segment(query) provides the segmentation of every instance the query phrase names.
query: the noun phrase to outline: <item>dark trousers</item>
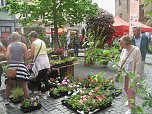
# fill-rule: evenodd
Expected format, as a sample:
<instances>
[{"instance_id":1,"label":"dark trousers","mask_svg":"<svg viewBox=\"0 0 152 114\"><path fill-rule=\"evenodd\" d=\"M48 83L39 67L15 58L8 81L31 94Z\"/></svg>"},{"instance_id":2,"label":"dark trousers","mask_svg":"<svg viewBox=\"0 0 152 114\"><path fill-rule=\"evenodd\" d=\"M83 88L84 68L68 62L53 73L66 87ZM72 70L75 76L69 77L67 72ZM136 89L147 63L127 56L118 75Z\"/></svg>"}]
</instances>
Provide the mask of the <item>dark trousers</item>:
<instances>
[{"instance_id":1,"label":"dark trousers","mask_svg":"<svg viewBox=\"0 0 152 114\"><path fill-rule=\"evenodd\" d=\"M3 69L1 65L0 66L0 87L1 85L1 78L3 71Z\"/></svg>"},{"instance_id":2,"label":"dark trousers","mask_svg":"<svg viewBox=\"0 0 152 114\"><path fill-rule=\"evenodd\" d=\"M45 87L43 91L44 92L49 90L48 83L48 77L47 70L49 69L44 69L40 71L39 70L38 76L36 78L37 83L38 91L42 91L41 85L42 80L43 81L45 85Z\"/></svg>"},{"instance_id":3,"label":"dark trousers","mask_svg":"<svg viewBox=\"0 0 152 114\"><path fill-rule=\"evenodd\" d=\"M78 54L79 44L74 44L74 52L75 56L79 57L78 56Z\"/></svg>"}]
</instances>

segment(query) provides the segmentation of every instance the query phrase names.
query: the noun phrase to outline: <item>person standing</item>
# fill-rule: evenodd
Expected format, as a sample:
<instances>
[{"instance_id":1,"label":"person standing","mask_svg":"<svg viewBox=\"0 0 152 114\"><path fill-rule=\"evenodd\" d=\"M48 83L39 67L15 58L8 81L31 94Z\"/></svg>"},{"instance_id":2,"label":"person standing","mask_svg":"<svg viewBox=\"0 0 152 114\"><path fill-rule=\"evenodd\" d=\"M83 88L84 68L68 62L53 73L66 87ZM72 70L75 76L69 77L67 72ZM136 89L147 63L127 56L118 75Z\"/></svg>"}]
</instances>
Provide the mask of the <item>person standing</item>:
<instances>
[{"instance_id":1,"label":"person standing","mask_svg":"<svg viewBox=\"0 0 152 114\"><path fill-rule=\"evenodd\" d=\"M0 58L4 58L6 53L6 49L3 45L0 39L0 53L1 57ZM0 64L0 87L1 85L1 77L3 73L3 69L1 63Z\"/></svg>"},{"instance_id":2,"label":"person standing","mask_svg":"<svg viewBox=\"0 0 152 114\"><path fill-rule=\"evenodd\" d=\"M140 27L138 26L134 27L133 28L133 34L132 43L133 45L138 47L140 49L142 58L141 65L140 74L141 72L141 77L143 77L144 69L145 60L147 51L148 51L149 41L147 36L143 34L141 34Z\"/></svg>"},{"instance_id":3,"label":"person standing","mask_svg":"<svg viewBox=\"0 0 152 114\"><path fill-rule=\"evenodd\" d=\"M6 56L8 63L8 68L16 68L17 70L16 77L14 78L9 79L9 77L6 84L5 94L4 92L6 103L7 104L8 104L8 100L10 93L10 91L12 87L14 80L18 82L18 81L21 83L19 83L23 89L24 93L25 100L27 98L29 98L28 87L29 76L30 76L29 72L26 66L25 65L25 61L27 58L27 48L25 44L20 41L19 34L17 32L13 32L11 35L12 42L11 42L7 48Z\"/></svg>"},{"instance_id":4,"label":"person standing","mask_svg":"<svg viewBox=\"0 0 152 114\"><path fill-rule=\"evenodd\" d=\"M123 36L120 40L120 46L123 48L121 52L120 60L119 64L121 68L122 69L124 70L126 75L124 77L124 89L126 93L128 100L128 104L129 108L126 112L125 114L131 114L132 111L135 105L135 100L136 92L138 88L138 84L140 80L141 57L141 53L139 48L131 44L131 38L127 35L128 36ZM128 72L135 72L136 74L135 80L130 78L128 74L130 73ZM130 87L131 83L135 82L133 81L136 81L136 86L132 88Z\"/></svg>"},{"instance_id":5,"label":"person standing","mask_svg":"<svg viewBox=\"0 0 152 114\"><path fill-rule=\"evenodd\" d=\"M46 49L46 45L44 41L38 38L38 33L35 31L31 31L29 34L29 38L30 38L32 42L31 49L31 53L30 58L34 59L32 60L35 61L33 66L32 69L33 73L35 74L37 83L37 87L38 91L35 91L35 94L41 94L42 88L41 89L41 84L42 80L43 80L45 84L45 88L44 92L45 92L43 96L44 99L47 99L48 91L49 90L48 83L48 77L47 73L49 68L50 70L50 65L49 60Z\"/></svg>"},{"instance_id":6,"label":"person standing","mask_svg":"<svg viewBox=\"0 0 152 114\"><path fill-rule=\"evenodd\" d=\"M78 56L78 48L79 50L80 39L78 35L78 32L76 32L75 36L73 38L73 43L74 53L77 58Z\"/></svg>"}]
</instances>

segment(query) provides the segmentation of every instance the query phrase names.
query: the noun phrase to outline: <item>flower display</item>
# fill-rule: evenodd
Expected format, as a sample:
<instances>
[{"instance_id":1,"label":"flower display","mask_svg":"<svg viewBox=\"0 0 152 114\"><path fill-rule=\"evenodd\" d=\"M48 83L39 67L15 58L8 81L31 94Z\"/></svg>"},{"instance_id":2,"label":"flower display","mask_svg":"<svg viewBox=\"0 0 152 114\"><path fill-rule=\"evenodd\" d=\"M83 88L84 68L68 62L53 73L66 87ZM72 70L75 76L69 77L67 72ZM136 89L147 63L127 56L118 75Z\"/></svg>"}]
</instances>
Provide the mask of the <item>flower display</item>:
<instances>
[{"instance_id":1,"label":"flower display","mask_svg":"<svg viewBox=\"0 0 152 114\"><path fill-rule=\"evenodd\" d=\"M64 53L64 49L62 48L57 48L51 52L53 53L51 54L56 55L62 55Z\"/></svg>"}]
</instances>

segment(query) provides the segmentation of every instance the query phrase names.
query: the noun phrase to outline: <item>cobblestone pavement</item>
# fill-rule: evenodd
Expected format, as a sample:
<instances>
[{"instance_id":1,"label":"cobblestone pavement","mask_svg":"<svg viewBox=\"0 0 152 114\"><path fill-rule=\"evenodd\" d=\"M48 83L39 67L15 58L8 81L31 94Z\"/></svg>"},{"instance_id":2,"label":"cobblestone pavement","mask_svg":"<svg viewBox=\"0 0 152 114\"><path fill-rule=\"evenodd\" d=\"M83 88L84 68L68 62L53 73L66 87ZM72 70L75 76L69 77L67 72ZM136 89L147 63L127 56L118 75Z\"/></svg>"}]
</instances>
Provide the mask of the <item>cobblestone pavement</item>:
<instances>
[{"instance_id":1,"label":"cobblestone pavement","mask_svg":"<svg viewBox=\"0 0 152 114\"><path fill-rule=\"evenodd\" d=\"M49 99L45 100L41 97L40 97L42 104L42 108L38 110L28 113L26 114L76 114L76 113L68 109L64 106L61 104L61 100L65 98L53 99L49 97L47 98ZM110 77L114 75L114 70L110 68L104 68L97 66L84 66L83 62L83 58L80 58L80 64L75 66L75 76L87 76L88 73L95 74L99 72L107 72L105 76L106 78ZM112 106L102 111L97 112L96 114L124 114L127 109L126 105L125 107L124 105L126 97L125 96L123 92L122 94L114 99L112 103ZM23 114L23 113L20 109L20 104L14 105L15 104L11 104L8 106L4 106L3 91L5 87L3 82L1 89L0 90L0 114ZM151 72L152 66L152 55L147 55L145 68L146 82L147 86L150 88L152 88L152 70ZM152 110L152 109L145 109L145 113L146 112L150 114L151 114ZM138 97L137 99L137 103L139 106L142 102ZM4 77L1 79L4 80ZM31 95L32 96L33 96L32 92Z\"/></svg>"}]
</instances>

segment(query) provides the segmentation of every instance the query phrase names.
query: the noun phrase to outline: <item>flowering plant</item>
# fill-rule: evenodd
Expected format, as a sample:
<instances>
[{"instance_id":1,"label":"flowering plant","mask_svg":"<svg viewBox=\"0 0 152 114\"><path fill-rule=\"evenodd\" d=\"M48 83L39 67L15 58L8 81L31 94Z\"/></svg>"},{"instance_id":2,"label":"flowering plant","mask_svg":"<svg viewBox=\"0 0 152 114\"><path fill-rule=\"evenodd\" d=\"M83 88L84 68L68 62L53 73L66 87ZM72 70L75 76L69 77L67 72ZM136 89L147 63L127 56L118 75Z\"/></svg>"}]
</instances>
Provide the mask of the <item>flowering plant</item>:
<instances>
[{"instance_id":1,"label":"flowering plant","mask_svg":"<svg viewBox=\"0 0 152 114\"><path fill-rule=\"evenodd\" d=\"M71 95L71 98L65 100L66 102L72 106L72 108L75 108L79 110L80 111L89 112L104 106L105 105L109 104L110 102L111 104L112 98L110 95L110 92L106 91L95 91L95 89L90 89L82 88L80 89Z\"/></svg>"},{"instance_id":2,"label":"flowering plant","mask_svg":"<svg viewBox=\"0 0 152 114\"><path fill-rule=\"evenodd\" d=\"M49 83L50 86L53 87L57 87L59 84L60 86L61 78L59 77L55 78L50 78Z\"/></svg>"},{"instance_id":3,"label":"flowering plant","mask_svg":"<svg viewBox=\"0 0 152 114\"><path fill-rule=\"evenodd\" d=\"M62 55L64 53L64 49L62 48L56 48L53 52L52 50L52 54L57 55Z\"/></svg>"},{"instance_id":4,"label":"flowering plant","mask_svg":"<svg viewBox=\"0 0 152 114\"><path fill-rule=\"evenodd\" d=\"M40 104L39 97L38 96L33 98L27 99L25 99L22 104L22 107L26 108L31 107L35 107L39 105Z\"/></svg>"}]
</instances>

